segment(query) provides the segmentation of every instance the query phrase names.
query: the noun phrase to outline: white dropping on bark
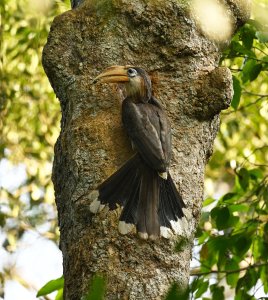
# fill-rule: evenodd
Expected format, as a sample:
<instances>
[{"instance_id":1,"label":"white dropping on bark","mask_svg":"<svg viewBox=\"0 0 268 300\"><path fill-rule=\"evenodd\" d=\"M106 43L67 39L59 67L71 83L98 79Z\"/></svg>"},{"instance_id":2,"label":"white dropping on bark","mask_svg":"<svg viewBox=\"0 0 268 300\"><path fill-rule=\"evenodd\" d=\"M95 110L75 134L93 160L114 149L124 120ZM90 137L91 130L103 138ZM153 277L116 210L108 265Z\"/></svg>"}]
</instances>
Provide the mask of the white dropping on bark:
<instances>
[{"instance_id":1,"label":"white dropping on bark","mask_svg":"<svg viewBox=\"0 0 268 300\"><path fill-rule=\"evenodd\" d=\"M160 229L160 235L165 238L168 239L172 238L174 236L172 231L171 229L167 227L161 226Z\"/></svg>"},{"instance_id":2,"label":"white dropping on bark","mask_svg":"<svg viewBox=\"0 0 268 300\"><path fill-rule=\"evenodd\" d=\"M90 205L90 211L95 214L101 211L105 206L106 205L101 204L101 202L97 199L95 199Z\"/></svg>"},{"instance_id":3,"label":"white dropping on bark","mask_svg":"<svg viewBox=\"0 0 268 300\"><path fill-rule=\"evenodd\" d=\"M124 235L127 234L133 230L135 226L134 225L134 224L127 223L123 221L119 221L118 229L120 233Z\"/></svg>"}]
</instances>

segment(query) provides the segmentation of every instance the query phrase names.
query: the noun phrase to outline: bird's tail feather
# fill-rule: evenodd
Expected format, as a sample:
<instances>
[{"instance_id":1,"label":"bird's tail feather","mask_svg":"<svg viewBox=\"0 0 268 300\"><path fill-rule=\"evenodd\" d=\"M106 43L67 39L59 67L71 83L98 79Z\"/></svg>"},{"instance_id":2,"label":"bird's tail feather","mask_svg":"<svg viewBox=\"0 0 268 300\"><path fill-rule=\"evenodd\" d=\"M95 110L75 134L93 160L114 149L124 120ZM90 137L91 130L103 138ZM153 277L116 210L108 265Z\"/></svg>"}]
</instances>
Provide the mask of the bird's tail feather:
<instances>
[{"instance_id":1,"label":"bird's tail feather","mask_svg":"<svg viewBox=\"0 0 268 300\"><path fill-rule=\"evenodd\" d=\"M160 183L159 212L159 217L161 233L162 236L167 237L174 232L176 234L181 233L181 229L179 224L177 222L184 217L183 209L185 205L181 196L177 190L175 185L169 173L168 174L167 180L161 179Z\"/></svg>"},{"instance_id":2,"label":"bird's tail feather","mask_svg":"<svg viewBox=\"0 0 268 300\"><path fill-rule=\"evenodd\" d=\"M139 236L144 239L154 239L161 235L168 238L171 234L179 232L176 222L184 216L182 209L185 207L183 200L178 192L172 179L168 172L167 180L160 177L157 172L148 167L142 160L137 153L129 160L116 172L99 186L99 200L101 204L108 204L110 209L115 209L118 205L123 207L119 224L119 231L124 234L128 233L135 224Z\"/></svg>"},{"instance_id":3,"label":"bird's tail feather","mask_svg":"<svg viewBox=\"0 0 268 300\"><path fill-rule=\"evenodd\" d=\"M138 205L137 210L137 223L136 225L138 233L140 237L145 239L149 238L152 239L156 239L160 234L160 229L158 213L159 207L159 201L160 187L159 182L160 178L157 172L151 169L144 164L142 167L141 178L141 183L139 193Z\"/></svg>"},{"instance_id":4,"label":"bird's tail feather","mask_svg":"<svg viewBox=\"0 0 268 300\"><path fill-rule=\"evenodd\" d=\"M99 193L99 198L102 204L108 204L110 209L116 209L118 205L121 206L125 206L125 203L129 201L133 192L135 187L139 185L139 167L141 163L139 156L136 154L131 158L118 170L107 179L100 185L98 189Z\"/></svg>"}]
</instances>

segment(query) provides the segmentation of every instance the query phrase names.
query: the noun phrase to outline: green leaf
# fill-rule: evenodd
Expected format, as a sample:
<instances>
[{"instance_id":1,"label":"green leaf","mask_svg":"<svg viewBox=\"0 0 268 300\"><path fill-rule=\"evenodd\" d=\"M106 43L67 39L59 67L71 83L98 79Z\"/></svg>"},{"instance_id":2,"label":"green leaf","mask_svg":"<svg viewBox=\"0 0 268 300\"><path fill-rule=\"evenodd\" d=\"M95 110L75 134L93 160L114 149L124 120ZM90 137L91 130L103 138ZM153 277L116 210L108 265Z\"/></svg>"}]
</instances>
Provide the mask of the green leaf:
<instances>
[{"instance_id":1,"label":"green leaf","mask_svg":"<svg viewBox=\"0 0 268 300\"><path fill-rule=\"evenodd\" d=\"M240 217L238 216L231 215L229 219L227 225L226 223L226 228L228 228L235 227L239 221L240 219Z\"/></svg>"},{"instance_id":2,"label":"green leaf","mask_svg":"<svg viewBox=\"0 0 268 300\"><path fill-rule=\"evenodd\" d=\"M223 286L219 286L216 284L214 284L210 286L210 290L212 294L212 300L224 300L224 288Z\"/></svg>"},{"instance_id":3,"label":"green leaf","mask_svg":"<svg viewBox=\"0 0 268 300\"><path fill-rule=\"evenodd\" d=\"M55 298L55 300L63 300L63 288L61 289L59 289L57 294Z\"/></svg>"},{"instance_id":4,"label":"green leaf","mask_svg":"<svg viewBox=\"0 0 268 300\"><path fill-rule=\"evenodd\" d=\"M240 186L241 186L244 191L248 188L249 184L249 177L250 179L249 173L246 168L241 168L238 173L238 177Z\"/></svg>"},{"instance_id":5,"label":"green leaf","mask_svg":"<svg viewBox=\"0 0 268 300\"><path fill-rule=\"evenodd\" d=\"M202 223L206 222L210 220L210 212L205 212L203 211L201 215L200 222L200 224L204 224Z\"/></svg>"},{"instance_id":6,"label":"green leaf","mask_svg":"<svg viewBox=\"0 0 268 300\"><path fill-rule=\"evenodd\" d=\"M262 282L264 290L265 293L268 294L268 279L267 281L268 275L268 266L264 266L260 268L260 278Z\"/></svg>"},{"instance_id":7,"label":"green leaf","mask_svg":"<svg viewBox=\"0 0 268 300\"><path fill-rule=\"evenodd\" d=\"M105 295L106 283L105 278L101 275L95 274L97 275L94 275L89 286L89 290L87 294L88 295L83 296L82 299L83 300L103 300Z\"/></svg>"},{"instance_id":8,"label":"green leaf","mask_svg":"<svg viewBox=\"0 0 268 300\"><path fill-rule=\"evenodd\" d=\"M267 67L268 60L268 56L264 56L263 58L262 56L262 60L261 58L262 62L264 62L264 63Z\"/></svg>"},{"instance_id":9,"label":"green leaf","mask_svg":"<svg viewBox=\"0 0 268 300\"><path fill-rule=\"evenodd\" d=\"M232 212L248 212L249 208L249 206L245 204L235 204L228 206L228 207L231 213Z\"/></svg>"},{"instance_id":10,"label":"green leaf","mask_svg":"<svg viewBox=\"0 0 268 300\"><path fill-rule=\"evenodd\" d=\"M239 79L236 78L238 77L232 76L233 80L233 87L234 93L233 98L231 102L231 106L235 109L237 109L239 105L241 96L241 91L242 91Z\"/></svg>"},{"instance_id":11,"label":"green leaf","mask_svg":"<svg viewBox=\"0 0 268 300\"><path fill-rule=\"evenodd\" d=\"M256 62L256 60L252 59L247 59L245 64L244 65L242 72L242 79L243 83L245 83L249 80L252 81L256 79L262 70L262 64Z\"/></svg>"},{"instance_id":12,"label":"green leaf","mask_svg":"<svg viewBox=\"0 0 268 300\"><path fill-rule=\"evenodd\" d=\"M255 180L260 179L264 178L263 177L263 171L261 169L257 168L253 169L252 169L248 171L251 179Z\"/></svg>"},{"instance_id":13,"label":"green leaf","mask_svg":"<svg viewBox=\"0 0 268 300\"><path fill-rule=\"evenodd\" d=\"M232 41L230 47L231 47L230 52L230 57L234 57L242 55L242 56L246 56L255 58L256 56L254 52L250 50L249 50L238 42L239 41Z\"/></svg>"},{"instance_id":14,"label":"green leaf","mask_svg":"<svg viewBox=\"0 0 268 300\"><path fill-rule=\"evenodd\" d=\"M255 286L259 278L258 274L258 270L255 269L255 268L252 268L248 269L245 275L246 289L249 290L254 286Z\"/></svg>"},{"instance_id":15,"label":"green leaf","mask_svg":"<svg viewBox=\"0 0 268 300\"><path fill-rule=\"evenodd\" d=\"M227 228L228 228L227 224L228 224L230 216L230 212L228 207L224 206L225 207L215 207L211 212L211 217L215 220L217 229L220 230Z\"/></svg>"},{"instance_id":16,"label":"green leaf","mask_svg":"<svg viewBox=\"0 0 268 300\"><path fill-rule=\"evenodd\" d=\"M209 198L205 199L203 203L203 207L205 207L214 202L216 200L213 198Z\"/></svg>"},{"instance_id":17,"label":"green leaf","mask_svg":"<svg viewBox=\"0 0 268 300\"><path fill-rule=\"evenodd\" d=\"M236 294L234 300L255 300L256 298L251 295L249 295L244 289L240 289L236 291Z\"/></svg>"},{"instance_id":18,"label":"green leaf","mask_svg":"<svg viewBox=\"0 0 268 300\"><path fill-rule=\"evenodd\" d=\"M200 297L207 291L209 284L209 282L207 281L203 281L202 283L201 281L198 287L197 291L195 295L195 298L199 298Z\"/></svg>"},{"instance_id":19,"label":"green leaf","mask_svg":"<svg viewBox=\"0 0 268 300\"><path fill-rule=\"evenodd\" d=\"M228 224L230 216L230 212L228 207L221 207L219 210L216 220L216 225L219 230L221 230L229 227L226 225Z\"/></svg>"},{"instance_id":20,"label":"green leaf","mask_svg":"<svg viewBox=\"0 0 268 300\"><path fill-rule=\"evenodd\" d=\"M197 278L199 277L197 277L193 279L192 283L190 283L190 290L193 294L198 288L200 280L201 282L201 277Z\"/></svg>"},{"instance_id":21,"label":"green leaf","mask_svg":"<svg viewBox=\"0 0 268 300\"><path fill-rule=\"evenodd\" d=\"M261 222L259 219L250 218L245 225L246 229L245 231L247 236L250 237L255 236L255 234L258 229Z\"/></svg>"},{"instance_id":22,"label":"green leaf","mask_svg":"<svg viewBox=\"0 0 268 300\"><path fill-rule=\"evenodd\" d=\"M250 74L256 65L256 61L252 59L246 59L242 70L242 82L245 83L250 79Z\"/></svg>"},{"instance_id":23,"label":"green leaf","mask_svg":"<svg viewBox=\"0 0 268 300\"><path fill-rule=\"evenodd\" d=\"M267 259L267 257L268 253L267 248L268 250L267 245L264 240L263 237L261 237L257 235L256 237L255 235L253 242L253 246L252 248L254 260L259 261L257 260Z\"/></svg>"},{"instance_id":24,"label":"green leaf","mask_svg":"<svg viewBox=\"0 0 268 300\"><path fill-rule=\"evenodd\" d=\"M226 280L228 285L229 285L233 288L235 287L239 278L239 272L235 272L233 273L227 273ZM229 260L228 260L226 264L226 271L234 271L239 269L239 264L233 259Z\"/></svg>"},{"instance_id":25,"label":"green leaf","mask_svg":"<svg viewBox=\"0 0 268 300\"><path fill-rule=\"evenodd\" d=\"M229 247L230 239L229 237L222 235L223 236L212 237L206 244L208 248L209 254L210 255L212 254L213 259L217 259L216 254L217 252L221 251L223 252ZM210 257L207 258L210 259Z\"/></svg>"},{"instance_id":26,"label":"green leaf","mask_svg":"<svg viewBox=\"0 0 268 300\"><path fill-rule=\"evenodd\" d=\"M205 231L200 235L198 237L198 243L199 245L203 244L210 235L209 234L207 231Z\"/></svg>"},{"instance_id":27,"label":"green leaf","mask_svg":"<svg viewBox=\"0 0 268 300\"><path fill-rule=\"evenodd\" d=\"M251 71L249 73L249 80L252 81L256 79L262 70L262 64L258 63L251 69Z\"/></svg>"},{"instance_id":28,"label":"green leaf","mask_svg":"<svg viewBox=\"0 0 268 300\"><path fill-rule=\"evenodd\" d=\"M222 202L232 203L233 202L236 200L237 200L238 196L238 194L236 193L228 193L224 195L221 199Z\"/></svg>"},{"instance_id":29,"label":"green leaf","mask_svg":"<svg viewBox=\"0 0 268 300\"><path fill-rule=\"evenodd\" d=\"M267 32L263 31L257 31L256 34L256 36L261 43L267 43L268 41L268 32L266 31Z\"/></svg>"},{"instance_id":30,"label":"green leaf","mask_svg":"<svg viewBox=\"0 0 268 300\"><path fill-rule=\"evenodd\" d=\"M253 41L255 37L256 32L254 26L250 24L245 24L240 30L240 35L243 45L246 49L251 50L253 43Z\"/></svg>"},{"instance_id":31,"label":"green leaf","mask_svg":"<svg viewBox=\"0 0 268 300\"><path fill-rule=\"evenodd\" d=\"M38 292L36 297L38 297L46 295L58 290L62 289L64 285L64 280L63 275L62 277L52 280L45 284Z\"/></svg>"},{"instance_id":32,"label":"green leaf","mask_svg":"<svg viewBox=\"0 0 268 300\"><path fill-rule=\"evenodd\" d=\"M244 46L249 50L251 49L253 42L254 37L250 35L245 35L247 34L243 35L243 39L242 41Z\"/></svg>"},{"instance_id":33,"label":"green leaf","mask_svg":"<svg viewBox=\"0 0 268 300\"><path fill-rule=\"evenodd\" d=\"M247 232L243 232L245 233L233 236L233 241L232 245L234 253L241 257L248 251L252 243L252 240L250 236L249 236Z\"/></svg>"}]
</instances>

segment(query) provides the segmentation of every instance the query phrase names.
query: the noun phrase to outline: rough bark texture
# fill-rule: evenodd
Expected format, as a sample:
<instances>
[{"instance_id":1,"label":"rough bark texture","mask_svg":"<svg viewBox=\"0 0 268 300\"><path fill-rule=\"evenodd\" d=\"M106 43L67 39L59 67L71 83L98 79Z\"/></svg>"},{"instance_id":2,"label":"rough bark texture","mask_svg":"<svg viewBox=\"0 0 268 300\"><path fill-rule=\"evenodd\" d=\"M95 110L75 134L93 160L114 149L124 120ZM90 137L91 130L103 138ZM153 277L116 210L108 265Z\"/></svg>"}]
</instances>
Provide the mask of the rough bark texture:
<instances>
[{"instance_id":1,"label":"rough bark texture","mask_svg":"<svg viewBox=\"0 0 268 300\"><path fill-rule=\"evenodd\" d=\"M87 289L89 280L95 272L103 273L107 279L107 299L161 299L171 283L175 281L184 286L188 283L192 243L202 204L205 166L212 152L213 142L218 130L220 111L228 107L232 96L232 79L228 69L218 67L219 59L222 45L211 42L198 30L188 11L187 6L179 1L104 0L100 1L85 1L80 7L56 17L52 25L50 34L43 53L43 65L57 96L60 100L62 111L61 132L56 145L53 175L61 235L60 245L62 250L65 282L65 299L79 299ZM157 97L166 109L171 120L173 139L173 158L171 168L171 173L186 204L187 208L185 227L183 234L189 241L179 253L174 251L175 240L141 241L133 234L126 236L119 235L117 231L119 211L109 212L105 210L97 215L92 215L89 210L93 190L108 176L131 156L130 144L122 127L120 109L123 96L118 87L105 85L92 85L91 80L106 67L115 64L128 64L142 67L152 73L157 72L159 79L157 86ZM225 0L235 28L239 26L248 18L248 7L242 5L245 1Z\"/></svg>"}]
</instances>

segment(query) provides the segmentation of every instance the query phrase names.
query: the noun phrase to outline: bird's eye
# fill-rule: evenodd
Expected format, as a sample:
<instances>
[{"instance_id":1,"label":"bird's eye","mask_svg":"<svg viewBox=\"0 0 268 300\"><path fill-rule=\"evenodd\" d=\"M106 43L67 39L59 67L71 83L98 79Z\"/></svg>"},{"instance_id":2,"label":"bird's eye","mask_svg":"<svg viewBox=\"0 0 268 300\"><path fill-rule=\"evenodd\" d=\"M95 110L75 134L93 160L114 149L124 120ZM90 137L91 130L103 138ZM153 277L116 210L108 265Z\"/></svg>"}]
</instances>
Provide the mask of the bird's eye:
<instances>
[{"instance_id":1,"label":"bird's eye","mask_svg":"<svg viewBox=\"0 0 268 300\"><path fill-rule=\"evenodd\" d=\"M135 77L137 75L137 71L134 69L133 68L129 68L127 71L128 76L131 77Z\"/></svg>"}]
</instances>

